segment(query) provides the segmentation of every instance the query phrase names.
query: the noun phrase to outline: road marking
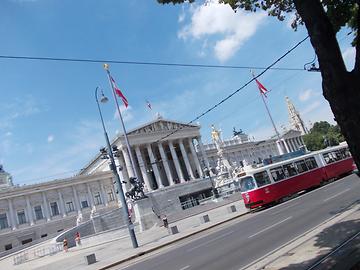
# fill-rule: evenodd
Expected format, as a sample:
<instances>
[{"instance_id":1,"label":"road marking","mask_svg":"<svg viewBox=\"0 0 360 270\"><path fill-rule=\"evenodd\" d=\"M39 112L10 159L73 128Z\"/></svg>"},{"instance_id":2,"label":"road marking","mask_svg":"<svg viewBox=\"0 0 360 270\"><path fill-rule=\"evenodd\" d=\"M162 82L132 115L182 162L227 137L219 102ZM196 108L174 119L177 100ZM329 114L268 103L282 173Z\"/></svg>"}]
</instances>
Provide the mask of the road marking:
<instances>
[{"instance_id":1,"label":"road marking","mask_svg":"<svg viewBox=\"0 0 360 270\"><path fill-rule=\"evenodd\" d=\"M184 270L189 268L191 266L188 265L184 267L178 270Z\"/></svg>"},{"instance_id":2,"label":"road marking","mask_svg":"<svg viewBox=\"0 0 360 270\"><path fill-rule=\"evenodd\" d=\"M273 215L274 215L279 213L283 211L284 210L299 204L300 203L294 203L296 204L289 205L285 207L284 207L277 211L272 213L271 212L268 214Z\"/></svg>"},{"instance_id":3,"label":"road marking","mask_svg":"<svg viewBox=\"0 0 360 270\"><path fill-rule=\"evenodd\" d=\"M287 218L272 225L254 234L249 236L248 238L251 238L268 230L288 220L292 218L292 216L288 217Z\"/></svg>"},{"instance_id":4,"label":"road marking","mask_svg":"<svg viewBox=\"0 0 360 270\"><path fill-rule=\"evenodd\" d=\"M224 237L233 233L235 231L230 231L214 238L203 243L193 247L187 250L189 252L190 252L198 248L208 244L209 243L210 243Z\"/></svg>"},{"instance_id":5,"label":"road marking","mask_svg":"<svg viewBox=\"0 0 360 270\"><path fill-rule=\"evenodd\" d=\"M348 188L332 196L327 198L328 199L323 200L323 202L326 202L344 193L350 190L350 188Z\"/></svg>"}]
</instances>

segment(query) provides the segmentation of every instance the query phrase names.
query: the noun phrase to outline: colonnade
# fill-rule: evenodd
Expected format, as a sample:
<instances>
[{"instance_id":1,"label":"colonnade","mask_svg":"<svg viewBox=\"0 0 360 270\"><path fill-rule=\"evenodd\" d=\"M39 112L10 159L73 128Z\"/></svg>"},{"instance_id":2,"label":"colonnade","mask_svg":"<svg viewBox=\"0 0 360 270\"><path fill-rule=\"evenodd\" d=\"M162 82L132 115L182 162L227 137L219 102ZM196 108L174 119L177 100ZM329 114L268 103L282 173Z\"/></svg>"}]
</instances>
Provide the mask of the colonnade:
<instances>
[{"instance_id":1,"label":"colonnade","mask_svg":"<svg viewBox=\"0 0 360 270\"><path fill-rule=\"evenodd\" d=\"M75 184L70 187L60 187L36 193L32 192L28 194L20 194L11 198L4 199L0 199L3 203L6 201L6 203L2 205L8 208L5 211L9 228L16 230L21 225L26 223L31 226L35 224L37 220L44 220L47 222L51 221L55 216L66 217L70 212L74 212L77 215L81 214L84 208L81 204L78 187L81 185L86 185L85 192L80 193L88 205L86 206L93 210L97 206L94 200L95 194L100 194L101 205L108 206L110 200L116 200L116 196L110 198L106 192L103 181L100 180L89 183L83 183ZM23 223L24 220L20 221L19 214L23 212L25 215L25 223ZM72 190L70 194L62 189L69 188ZM36 201L32 200L32 195L37 197ZM72 209L69 205L75 206ZM51 191L52 196L48 195ZM56 195L54 198L54 192ZM19 203L20 200L23 203ZM96 185L95 190L94 185ZM14 206L15 203L17 207Z\"/></svg>"},{"instance_id":2,"label":"colonnade","mask_svg":"<svg viewBox=\"0 0 360 270\"><path fill-rule=\"evenodd\" d=\"M144 182L146 191L150 191L167 186L172 186L178 183L183 183L198 178L205 177L196 151L194 145L194 140L196 140L201 151L201 156L205 166L209 167L209 163L202 144L200 136L193 138L187 138L150 143L133 145L132 148L133 159L135 163L134 167L140 180ZM122 168L120 175L125 182L131 177L135 176L128 151L126 147L120 146L121 153L118 157L118 161ZM126 189L130 187L123 186Z\"/></svg>"}]
</instances>

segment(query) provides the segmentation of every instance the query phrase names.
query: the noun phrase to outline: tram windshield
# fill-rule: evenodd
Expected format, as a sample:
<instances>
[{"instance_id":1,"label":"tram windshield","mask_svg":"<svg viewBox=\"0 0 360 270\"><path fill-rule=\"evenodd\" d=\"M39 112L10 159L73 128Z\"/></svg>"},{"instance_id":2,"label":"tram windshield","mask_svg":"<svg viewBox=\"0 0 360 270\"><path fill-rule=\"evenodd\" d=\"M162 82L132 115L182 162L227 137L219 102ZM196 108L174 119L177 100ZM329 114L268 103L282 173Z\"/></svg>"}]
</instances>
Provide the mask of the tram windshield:
<instances>
[{"instance_id":1,"label":"tram windshield","mask_svg":"<svg viewBox=\"0 0 360 270\"><path fill-rule=\"evenodd\" d=\"M241 187L241 191L244 192L254 189L256 187L255 184L254 179L252 177L248 176L243 178L242 178L240 183Z\"/></svg>"}]
</instances>

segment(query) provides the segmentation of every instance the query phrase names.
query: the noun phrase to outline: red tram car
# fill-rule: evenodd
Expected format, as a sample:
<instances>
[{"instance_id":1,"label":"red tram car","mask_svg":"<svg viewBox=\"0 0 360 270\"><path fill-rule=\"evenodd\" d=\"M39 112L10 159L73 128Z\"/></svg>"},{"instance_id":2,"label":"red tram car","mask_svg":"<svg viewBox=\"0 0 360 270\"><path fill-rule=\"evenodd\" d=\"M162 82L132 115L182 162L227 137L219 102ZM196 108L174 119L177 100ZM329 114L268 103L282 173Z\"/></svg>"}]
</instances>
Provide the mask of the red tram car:
<instances>
[{"instance_id":1,"label":"red tram car","mask_svg":"<svg viewBox=\"0 0 360 270\"><path fill-rule=\"evenodd\" d=\"M354 170L354 163L347 145L346 144L328 148L284 161L256 168L252 167L244 170L244 176L240 177L241 192L246 207L251 209L277 202L283 198L304 190L319 186L324 182L331 180L350 173Z\"/></svg>"}]
</instances>

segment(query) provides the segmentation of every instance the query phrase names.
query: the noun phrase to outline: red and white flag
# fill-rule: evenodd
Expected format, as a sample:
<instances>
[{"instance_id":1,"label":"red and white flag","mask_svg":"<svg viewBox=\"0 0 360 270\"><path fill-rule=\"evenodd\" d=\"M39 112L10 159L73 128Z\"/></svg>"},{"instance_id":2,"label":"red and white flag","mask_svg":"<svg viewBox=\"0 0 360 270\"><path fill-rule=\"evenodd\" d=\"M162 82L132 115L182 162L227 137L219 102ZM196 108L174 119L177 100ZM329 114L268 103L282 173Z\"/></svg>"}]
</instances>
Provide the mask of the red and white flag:
<instances>
[{"instance_id":1,"label":"red and white flag","mask_svg":"<svg viewBox=\"0 0 360 270\"><path fill-rule=\"evenodd\" d=\"M262 94L266 97L267 97L266 94L268 91L264 86L265 85L263 85L256 79L255 78L256 83L261 94Z\"/></svg>"},{"instance_id":2,"label":"red and white flag","mask_svg":"<svg viewBox=\"0 0 360 270\"><path fill-rule=\"evenodd\" d=\"M128 101L121 91L117 86L115 81L112 76L110 76L110 80L114 90L115 90L115 92L122 100L126 108L128 107Z\"/></svg>"},{"instance_id":3,"label":"red and white flag","mask_svg":"<svg viewBox=\"0 0 360 270\"><path fill-rule=\"evenodd\" d=\"M147 99L146 102L147 106L151 111L152 109L152 108L151 104Z\"/></svg>"}]
</instances>

